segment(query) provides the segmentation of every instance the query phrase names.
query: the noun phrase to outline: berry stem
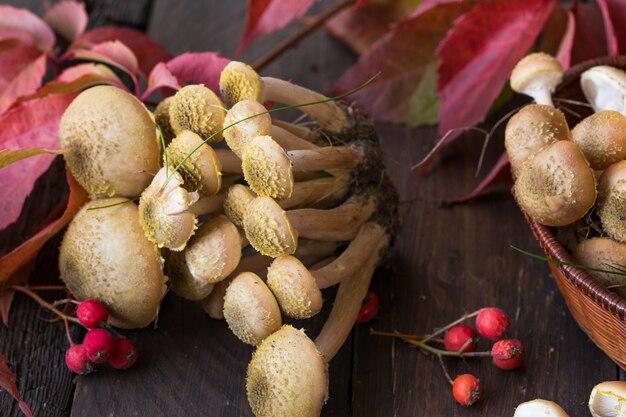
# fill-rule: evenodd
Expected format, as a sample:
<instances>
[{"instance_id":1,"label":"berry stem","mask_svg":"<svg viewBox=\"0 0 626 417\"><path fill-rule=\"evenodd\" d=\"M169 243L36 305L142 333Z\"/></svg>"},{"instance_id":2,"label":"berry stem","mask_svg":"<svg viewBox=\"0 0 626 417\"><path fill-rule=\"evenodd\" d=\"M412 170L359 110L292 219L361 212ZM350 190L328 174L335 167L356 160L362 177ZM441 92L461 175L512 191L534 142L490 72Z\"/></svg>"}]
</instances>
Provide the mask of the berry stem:
<instances>
[{"instance_id":1,"label":"berry stem","mask_svg":"<svg viewBox=\"0 0 626 417\"><path fill-rule=\"evenodd\" d=\"M68 320L65 318L63 318L66 334L68 340L70 344L70 346L73 346L74 344L73 340L71 336L71 332L69 326L69 320Z\"/></svg>"},{"instance_id":2,"label":"berry stem","mask_svg":"<svg viewBox=\"0 0 626 417\"><path fill-rule=\"evenodd\" d=\"M455 352L446 351L444 350L435 348L427 344L427 341L433 341L432 334L423 338L419 336L409 335L405 335L398 333L381 332L374 330L370 330L370 334L375 335L393 337L402 339L408 343L427 351L438 356L445 356L465 358L466 357L491 357L491 352L487 351L481 352L461 352L465 349L466 345L463 345L459 351ZM473 314L466 317L471 317Z\"/></svg>"},{"instance_id":3,"label":"berry stem","mask_svg":"<svg viewBox=\"0 0 626 417\"><path fill-rule=\"evenodd\" d=\"M462 323L467 320L478 315L480 310L474 312L463 316L457 320L437 330L422 340L423 343L426 343L432 339L436 336L443 333L453 327L457 325Z\"/></svg>"},{"instance_id":4,"label":"berry stem","mask_svg":"<svg viewBox=\"0 0 626 417\"><path fill-rule=\"evenodd\" d=\"M384 336L393 337L411 340L422 340L426 337L424 336L406 334L395 332L387 332L370 329L370 335Z\"/></svg>"},{"instance_id":5,"label":"berry stem","mask_svg":"<svg viewBox=\"0 0 626 417\"><path fill-rule=\"evenodd\" d=\"M70 298L65 298L67 299L56 300L53 304L52 302L52 306L56 307L63 304L68 304L72 303L77 305L81 304L79 302ZM33 289L31 288L30 288L31 290Z\"/></svg>"},{"instance_id":6,"label":"berry stem","mask_svg":"<svg viewBox=\"0 0 626 417\"><path fill-rule=\"evenodd\" d=\"M67 290L67 287L63 285L43 285L41 286L28 286L29 289L33 291L48 291L63 290Z\"/></svg>"},{"instance_id":7,"label":"berry stem","mask_svg":"<svg viewBox=\"0 0 626 417\"><path fill-rule=\"evenodd\" d=\"M443 360L443 358L441 355L437 355L439 362L446 378L450 385L453 385L454 383Z\"/></svg>"},{"instance_id":8,"label":"berry stem","mask_svg":"<svg viewBox=\"0 0 626 417\"><path fill-rule=\"evenodd\" d=\"M56 314L64 320L69 321L80 324L77 318L69 316L59 310L53 305L44 300L40 296L30 289L26 287L17 285L12 285L7 288L15 291L20 292L28 296L36 302L41 306L51 311Z\"/></svg>"}]
</instances>

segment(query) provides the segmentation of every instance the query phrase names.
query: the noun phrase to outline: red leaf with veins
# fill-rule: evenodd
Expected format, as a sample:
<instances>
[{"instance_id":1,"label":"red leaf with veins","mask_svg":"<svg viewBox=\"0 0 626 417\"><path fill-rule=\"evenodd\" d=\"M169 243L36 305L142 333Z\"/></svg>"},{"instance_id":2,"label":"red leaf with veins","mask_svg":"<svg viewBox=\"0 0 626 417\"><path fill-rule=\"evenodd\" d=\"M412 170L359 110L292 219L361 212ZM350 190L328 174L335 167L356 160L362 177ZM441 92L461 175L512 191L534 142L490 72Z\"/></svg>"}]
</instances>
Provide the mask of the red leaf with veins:
<instances>
[{"instance_id":1,"label":"red leaf with veins","mask_svg":"<svg viewBox=\"0 0 626 417\"><path fill-rule=\"evenodd\" d=\"M574 38L571 55L571 65L590 59L607 55L609 51L607 50L606 36L603 25L603 19L601 11L597 4L593 3L580 3L575 0L571 10L574 16L575 24Z\"/></svg>"},{"instance_id":2,"label":"red leaf with veins","mask_svg":"<svg viewBox=\"0 0 626 417\"><path fill-rule=\"evenodd\" d=\"M55 43L55 38L54 34L50 28L44 21L34 14L27 10L4 5L0 5L0 40L7 39L19 39L27 43L32 44L42 51L47 52L51 50Z\"/></svg>"},{"instance_id":3,"label":"red leaf with veins","mask_svg":"<svg viewBox=\"0 0 626 417\"><path fill-rule=\"evenodd\" d=\"M16 383L18 379L8 366L8 360L5 356L0 354L0 388L2 388L10 394L18 403L21 410L25 416L29 417L33 417L32 412L27 404L23 401L20 398Z\"/></svg>"},{"instance_id":4,"label":"red leaf with veins","mask_svg":"<svg viewBox=\"0 0 626 417\"><path fill-rule=\"evenodd\" d=\"M166 87L177 91L181 86L176 77L170 71L165 63L158 63L153 69L148 78L148 89L142 94L141 99L142 101L147 99L156 89Z\"/></svg>"},{"instance_id":5,"label":"red leaf with veins","mask_svg":"<svg viewBox=\"0 0 626 417\"><path fill-rule=\"evenodd\" d=\"M73 0L64 0L51 6L44 15L44 19L50 26L54 30L67 40L72 42L85 31L88 23L88 16L86 12L84 3Z\"/></svg>"},{"instance_id":6,"label":"red leaf with veins","mask_svg":"<svg viewBox=\"0 0 626 417\"><path fill-rule=\"evenodd\" d=\"M248 0L249 4L248 15L246 23L244 35L235 53L240 54L245 48L257 38L282 28L286 26L294 20L304 15L314 2L314 0L300 0L296 1L274 0Z\"/></svg>"},{"instance_id":7,"label":"red leaf with veins","mask_svg":"<svg viewBox=\"0 0 626 417\"><path fill-rule=\"evenodd\" d=\"M70 93L53 95L43 98L25 102L19 104L0 117L0 149L16 149L38 147L49 149L59 149L58 128L60 119L64 111L76 95ZM53 155L38 155L0 170L0 227L0 231L12 223L19 217L23 204L38 177L47 170L54 157Z\"/></svg>"},{"instance_id":8,"label":"red leaf with veins","mask_svg":"<svg viewBox=\"0 0 626 417\"><path fill-rule=\"evenodd\" d=\"M46 65L46 57L37 49L34 46L26 45L0 51L0 114L6 111L16 100L19 97L34 93L41 85L45 73Z\"/></svg>"},{"instance_id":9,"label":"red leaf with veins","mask_svg":"<svg viewBox=\"0 0 626 417\"><path fill-rule=\"evenodd\" d=\"M626 28L626 0L602 0L606 5L610 19L614 28L619 28L619 30L615 31L619 53L624 54L626 53L626 31L623 29Z\"/></svg>"},{"instance_id":10,"label":"red leaf with veins","mask_svg":"<svg viewBox=\"0 0 626 417\"><path fill-rule=\"evenodd\" d=\"M164 47L159 44L143 33L129 28L113 27L102 27L87 32L82 35L70 46L70 50L78 48L90 48L103 42L118 40L128 47L134 54L138 62L141 75L145 77L150 73L154 66L161 62L165 62L171 59L171 56Z\"/></svg>"},{"instance_id":11,"label":"red leaf with veins","mask_svg":"<svg viewBox=\"0 0 626 417\"><path fill-rule=\"evenodd\" d=\"M185 53L176 57L165 64L170 72L178 81L181 86L192 84L203 84L214 91L218 91L219 78L223 69L231 60L221 57L216 52L206 52L202 53ZM164 86L171 87L171 85L165 84L153 88Z\"/></svg>"},{"instance_id":12,"label":"red leaf with veins","mask_svg":"<svg viewBox=\"0 0 626 417\"><path fill-rule=\"evenodd\" d=\"M513 182L510 171L508 168L509 164L509 159L507 153L504 152L490 171L474 190L465 196L452 199L446 201L447 204L452 204L463 203L472 200L483 192L489 186L497 183L508 184L512 184Z\"/></svg>"},{"instance_id":13,"label":"red leaf with veins","mask_svg":"<svg viewBox=\"0 0 626 417\"><path fill-rule=\"evenodd\" d=\"M105 63L119 68L132 76L138 73L138 62L136 57L132 51L126 45L119 41L108 41L96 45L89 49L77 49L72 51L70 55L74 58L80 59L91 60Z\"/></svg>"},{"instance_id":14,"label":"red leaf with veins","mask_svg":"<svg viewBox=\"0 0 626 417\"><path fill-rule=\"evenodd\" d=\"M438 91L441 99L439 132L444 133L453 128L465 126L472 126L483 121L491 105L500 92L515 65L532 46L556 4L556 0L493 0L486 2L480 2L470 11L457 20L454 27L442 42L437 52L442 61L439 71Z\"/></svg>"}]
</instances>

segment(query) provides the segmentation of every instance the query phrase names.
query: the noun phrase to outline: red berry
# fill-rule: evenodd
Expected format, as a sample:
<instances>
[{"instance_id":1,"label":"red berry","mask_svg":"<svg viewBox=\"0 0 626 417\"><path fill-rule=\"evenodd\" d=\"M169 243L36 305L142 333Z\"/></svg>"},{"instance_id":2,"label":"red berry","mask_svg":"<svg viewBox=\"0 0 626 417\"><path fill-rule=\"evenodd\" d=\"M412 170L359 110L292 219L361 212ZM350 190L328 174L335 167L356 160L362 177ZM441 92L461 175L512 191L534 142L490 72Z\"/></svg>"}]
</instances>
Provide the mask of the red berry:
<instances>
[{"instance_id":1,"label":"red berry","mask_svg":"<svg viewBox=\"0 0 626 417\"><path fill-rule=\"evenodd\" d=\"M65 357L65 361L68 368L73 372L79 374L86 374L90 373L93 369L93 365L89 360L85 352L83 345L79 344L75 344L70 347L66 352Z\"/></svg>"},{"instance_id":2,"label":"red berry","mask_svg":"<svg viewBox=\"0 0 626 417\"><path fill-rule=\"evenodd\" d=\"M454 326L447 331L445 335L444 342L446 350L453 352L463 352L472 352L476 351L476 341L477 335L473 328L463 324Z\"/></svg>"},{"instance_id":3,"label":"red berry","mask_svg":"<svg viewBox=\"0 0 626 417\"><path fill-rule=\"evenodd\" d=\"M491 340L497 340L510 328L510 322L506 314L502 310L495 308L482 308L480 311L476 319L476 328L479 334L485 338Z\"/></svg>"},{"instance_id":4,"label":"red berry","mask_svg":"<svg viewBox=\"0 0 626 417\"><path fill-rule=\"evenodd\" d=\"M482 388L479 379L470 374L464 374L459 376L454 380L452 389L455 400L462 405L469 406L477 402L481 398L482 392Z\"/></svg>"},{"instance_id":5,"label":"red berry","mask_svg":"<svg viewBox=\"0 0 626 417\"><path fill-rule=\"evenodd\" d=\"M132 366L137 361L138 355L137 349L132 341L126 338L115 339L113 354L109 357L108 362L114 369L126 369Z\"/></svg>"},{"instance_id":6,"label":"red berry","mask_svg":"<svg viewBox=\"0 0 626 417\"><path fill-rule=\"evenodd\" d=\"M83 326L90 329L95 328L102 322L106 322L108 318L108 310L102 303L96 300L89 299L80 303L76 311L77 318Z\"/></svg>"},{"instance_id":7,"label":"red berry","mask_svg":"<svg viewBox=\"0 0 626 417\"><path fill-rule=\"evenodd\" d=\"M88 331L83 341L83 345L87 356L93 363L102 363L107 361L113 350L114 340L112 336L108 330L101 328L93 329Z\"/></svg>"},{"instance_id":8,"label":"red berry","mask_svg":"<svg viewBox=\"0 0 626 417\"><path fill-rule=\"evenodd\" d=\"M524 350L520 341L516 339L505 339L497 342L493 345L491 352L494 365L503 370L512 370L518 368L524 364Z\"/></svg>"},{"instance_id":9,"label":"red berry","mask_svg":"<svg viewBox=\"0 0 626 417\"><path fill-rule=\"evenodd\" d=\"M379 299L377 295L372 291L368 291L367 295L358 314L356 321L358 323L363 323L368 322L372 320L377 316L379 309Z\"/></svg>"}]
</instances>

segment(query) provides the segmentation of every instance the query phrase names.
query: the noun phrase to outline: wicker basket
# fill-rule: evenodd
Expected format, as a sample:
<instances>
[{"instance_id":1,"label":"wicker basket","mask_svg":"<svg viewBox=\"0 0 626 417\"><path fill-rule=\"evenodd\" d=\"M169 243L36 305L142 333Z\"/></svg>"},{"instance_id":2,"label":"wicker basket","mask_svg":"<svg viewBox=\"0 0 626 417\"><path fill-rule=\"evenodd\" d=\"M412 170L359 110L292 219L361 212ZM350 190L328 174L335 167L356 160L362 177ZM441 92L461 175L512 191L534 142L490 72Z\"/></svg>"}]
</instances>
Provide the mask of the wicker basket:
<instances>
[{"instance_id":1,"label":"wicker basket","mask_svg":"<svg viewBox=\"0 0 626 417\"><path fill-rule=\"evenodd\" d=\"M573 267L557 265L553 263L548 263L551 271L571 313L581 328L599 348L603 350L610 358L622 368L626 370L626 301L622 298L606 289L594 278L586 272ZM579 77L582 72L595 65L609 65L626 69L626 56L600 58L584 62L573 67L566 72L562 83L555 93L555 97L572 99L581 101L585 100L579 86ZM572 263L576 263L575 259L556 239L551 229L536 222L525 215L526 219L547 257L557 260ZM577 122L572 119L570 127Z\"/></svg>"}]
</instances>

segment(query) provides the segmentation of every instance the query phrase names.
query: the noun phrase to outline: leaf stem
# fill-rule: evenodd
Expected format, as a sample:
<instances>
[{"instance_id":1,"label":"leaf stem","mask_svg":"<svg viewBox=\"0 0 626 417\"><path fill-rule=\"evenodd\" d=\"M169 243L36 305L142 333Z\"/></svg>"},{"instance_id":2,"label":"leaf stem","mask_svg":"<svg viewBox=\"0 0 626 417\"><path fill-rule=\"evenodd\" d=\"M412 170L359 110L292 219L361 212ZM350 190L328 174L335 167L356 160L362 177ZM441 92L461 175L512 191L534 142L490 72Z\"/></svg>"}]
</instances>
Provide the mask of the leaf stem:
<instances>
[{"instance_id":1,"label":"leaf stem","mask_svg":"<svg viewBox=\"0 0 626 417\"><path fill-rule=\"evenodd\" d=\"M12 285L7 287L7 288L15 291L20 292L28 296L36 302L41 306L51 311L60 317L64 320L70 321L75 323L80 324L77 318L69 316L59 310L54 306L43 299L40 296L30 289L24 286L16 285Z\"/></svg>"}]
</instances>

